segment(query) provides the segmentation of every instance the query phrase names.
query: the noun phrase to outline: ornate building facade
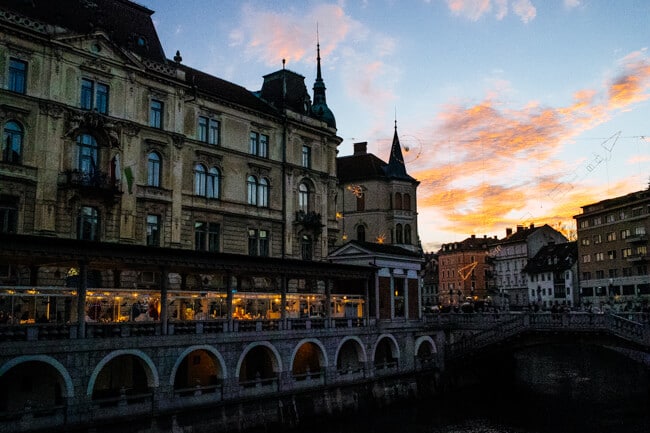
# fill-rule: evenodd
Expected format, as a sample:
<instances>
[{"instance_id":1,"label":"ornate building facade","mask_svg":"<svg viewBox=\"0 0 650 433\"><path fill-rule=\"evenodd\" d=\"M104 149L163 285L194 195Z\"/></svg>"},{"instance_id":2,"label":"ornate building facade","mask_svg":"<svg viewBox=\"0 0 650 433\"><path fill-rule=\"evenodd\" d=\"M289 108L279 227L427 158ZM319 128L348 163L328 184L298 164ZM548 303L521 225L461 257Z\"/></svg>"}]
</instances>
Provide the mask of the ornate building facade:
<instances>
[{"instance_id":1,"label":"ornate building facade","mask_svg":"<svg viewBox=\"0 0 650 433\"><path fill-rule=\"evenodd\" d=\"M65 7L42 1L31 2L3 1L0 17L3 38L0 47L0 119L4 131L3 152L0 166L3 231L19 233L219 252L316 260L323 258L338 235L334 197L336 193L336 149L341 140L336 134L334 116L325 101L325 89L320 72L320 55L313 105L302 76L286 69L265 76L261 91L255 93L184 65L179 53L172 61L166 59L150 18L152 11L128 1L71 2Z\"/></svg>"}]
</instances>

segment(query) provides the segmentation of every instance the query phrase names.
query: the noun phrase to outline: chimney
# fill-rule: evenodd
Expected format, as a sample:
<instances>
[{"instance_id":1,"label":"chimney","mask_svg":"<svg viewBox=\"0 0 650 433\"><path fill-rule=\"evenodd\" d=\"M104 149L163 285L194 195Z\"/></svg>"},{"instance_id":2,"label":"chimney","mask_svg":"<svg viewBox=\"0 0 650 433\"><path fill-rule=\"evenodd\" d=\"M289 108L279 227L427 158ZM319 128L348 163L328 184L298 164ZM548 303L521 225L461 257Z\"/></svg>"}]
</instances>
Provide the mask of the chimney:
<instances>
[{"instance_id":1,"label":"chimney","mask_svg":"<svg viewBox=\"0 0 650 433\"><path fill-rule=\"evenodd\" d=\"M517 225L516 227L516 231L517 233L522 231L526 228L522 225Z\"/></svg>"},{"instance_id":2,"label":"chimney","mask_svg":"<svg viewBox=\"0 0 650 433\"><path fill-rule=\"evenodd\" d=\"M354 143L354 155L362 155L367 153L367 142L357 142L359 143Z\"/></svg>"},{"instance_id":3,"label":"chimney","mask_svg":"<svg viewBox=\"0 0 650 433\"><path fill-rule=\"evenodd\" d=\"M512 229L513 228L506 228L506 237L507 237L511 236L513 232Z\"/></svg>"},{"instance_id":4,"label":"chimney","mask_svg":"<svg viewBox=\"0 0 650 433\"><path fill-rule=\"evenodd\" d=\"M473 233L471 236L472 239L475 239L476 237L475 233L474 235Z\"/></svg>"},{"instance_id":5,"label":"chimney","mask_svg":"<svg viewBox=\"0 0 650 433\"><path fill-rule=\"evenodd\" d=\"M530 225L530 229L534 229L535 227L534 223L531 223Z\"/></svg>"}]
</instances>

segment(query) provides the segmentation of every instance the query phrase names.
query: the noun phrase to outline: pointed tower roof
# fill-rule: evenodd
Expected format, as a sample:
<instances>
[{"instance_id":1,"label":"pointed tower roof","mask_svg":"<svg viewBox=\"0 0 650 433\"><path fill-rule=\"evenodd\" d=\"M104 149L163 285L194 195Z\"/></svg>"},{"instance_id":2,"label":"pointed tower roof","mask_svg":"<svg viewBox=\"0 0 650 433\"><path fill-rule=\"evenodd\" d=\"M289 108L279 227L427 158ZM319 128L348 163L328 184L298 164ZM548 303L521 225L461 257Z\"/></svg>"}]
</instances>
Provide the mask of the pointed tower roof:
<instances>
[{"instance_id":1,"label":"pointed tower roof","mask_svg":"<svg viewBox=\"0 0 650 433\"><path fill-rule=\"evenodd\" d=\"M317 77L315 81L313 89L314 93L314 101L312 107L312 114L328 124L327 125L333 128L336 128L336 123L334 115L327 105L326 100L326 88L323 79L322 80L320 57L320 45L317 41Z\"/></svg>"},{"instance_id":2,"label":"pointed tower roof","mask_svg":"<svg viewBox=\"0 0 650 433\"><path fill-rule=\"evenodd\" d=\"M397 178L412 179L407 173L397 131L397 122L395 119L394 134L390 156L388 164L385 168L386 174L389 177Z\"/></svg>"}]
</instances>

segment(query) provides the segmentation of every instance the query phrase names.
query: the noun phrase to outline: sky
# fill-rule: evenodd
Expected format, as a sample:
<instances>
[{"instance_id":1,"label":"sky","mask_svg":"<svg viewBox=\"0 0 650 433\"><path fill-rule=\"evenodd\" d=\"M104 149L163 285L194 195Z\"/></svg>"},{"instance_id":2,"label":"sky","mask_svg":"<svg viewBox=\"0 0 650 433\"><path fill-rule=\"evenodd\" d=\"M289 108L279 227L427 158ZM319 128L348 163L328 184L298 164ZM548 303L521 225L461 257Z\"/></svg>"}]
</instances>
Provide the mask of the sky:
<instances>
[{"instance_id":1,"label":"sky","mask_svg":"<svg viewBox=\"0 0 650 433\"><path fill-rule=\"evenodd\" d=\"M320 40L322 73L327 89L327 102L337 120L337 134L343 139L338 156L352 155L354 142L368 141L368 151L387 162L396 120L408 173L418 180L418 228L423 250L436 252L442 243L461 241L471 235L503 238L508 227L548 224L575 236L575 219L584 205L648 188L650 177L650 0L395 0L325 1L135 0L156 12L152 17L168 59L179 49L185 64L255 91L261 89L262 76L280 69L285 58L287 68L304 76L310 90L316 77L316 42Z\"/></svg>"}]
</instances>

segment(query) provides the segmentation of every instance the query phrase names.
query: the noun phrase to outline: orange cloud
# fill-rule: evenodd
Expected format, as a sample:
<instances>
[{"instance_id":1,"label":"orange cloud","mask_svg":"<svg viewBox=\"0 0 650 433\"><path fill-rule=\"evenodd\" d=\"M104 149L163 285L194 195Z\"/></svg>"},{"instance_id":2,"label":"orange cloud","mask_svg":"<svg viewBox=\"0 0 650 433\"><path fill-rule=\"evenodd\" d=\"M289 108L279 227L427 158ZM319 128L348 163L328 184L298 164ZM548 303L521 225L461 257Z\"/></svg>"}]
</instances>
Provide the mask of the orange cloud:
<instances>
[{"instance_id":1,"label":"orange cloud","mask_svg":"<svg viewBox=\"0 0 650 433\"><path fill-rule=\"evenodd\" d=\"M616 78L604 83L602 90L584 89L575 92L571 103L562 107L545 107L536 102L526 104L520 108L507 107L488 98L476 104L465 106L459 103L447 105L427 131L420 132L419 136L436 137L435 141L424 143L421 156L408 164L409 172L420 181L418 205L423 214L436 214L436 228L460 235L501 232L505 227L523 224L552 222L564 227L571 227L573 216L580 211L579 206L604 199L604 189L594 187L598 171L611 158L619 133L591 147L580 160L564 162L556 157L581 133L607 121L618 112L625 110L650 97L650 62L643 51L625 57ZM639 188L634 179L628 178L611 187L611 194L616 195ZM642 155L627 162L646 162L650 159Z\"/></svg>"},{"instance_id":2,"label":"orange cloud","mask_svg":"<svg viewBox=\"0 0 650 433\"><path fill-rule=\"evenodd\" d=\"M623 60L623 72L612 81L609 90L609 103L611 108L621 109L628 105L645 100L649 98L648 90L650 87L650 62L643 52L636 52L626 56Z\"/></svg>"}]
</instances>

